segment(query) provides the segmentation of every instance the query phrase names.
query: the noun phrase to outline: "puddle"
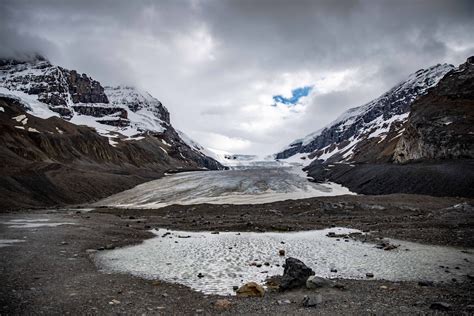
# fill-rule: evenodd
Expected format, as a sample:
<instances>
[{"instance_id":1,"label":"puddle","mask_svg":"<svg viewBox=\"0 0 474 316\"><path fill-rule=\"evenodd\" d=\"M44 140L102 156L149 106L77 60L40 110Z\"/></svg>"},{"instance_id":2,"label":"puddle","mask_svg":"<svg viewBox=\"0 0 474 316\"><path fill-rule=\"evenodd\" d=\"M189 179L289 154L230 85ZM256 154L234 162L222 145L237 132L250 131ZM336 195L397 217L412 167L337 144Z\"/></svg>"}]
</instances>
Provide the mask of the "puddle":
<instances>
[{"instance_id":1,"label":"puddle","mask_svg":"<svg viewBox=\"0 0 474 316\"><path fill-rule=\"evenodd\" d=\"M98 253L95 261L104 271L128 273L148 279L159 279L165 281L179 283L205 293L226 295L233 294L232 287L251 281L263 283L267 276L283 273L283 265L285 258L278 255L279 249L284 249L287 255L302 260L320 276L334 278L365 279L368 272L373 273L376 279L383 279L395 281L406 281L411 280L450 281L453 277L460 281L464 280L467 274L472 274L474 268L470 263L474 261L473 253L464 253L459 249L437 246L424 245L405 241L391 240L391 243L400 244L400 248L390 251L379 250L372 244L351 240L347 242L325 236L329 232L344 233L359 232L351 229L334 228L323 230L287 233L222 232L218 234L207 232L189 232L165 230L152 231L158 236L138 245ZM253 262L261 263L261 267L249 266ZM446 273L440 266L449 267L450 273ZM337 269L337 273L330 273L331 268ZM201 272L205 277L199 278Z\"/></svg>"},{"instance_id":2,"label":"puddle","mask_svg":"<svg viewBox=\"0 0 474 316\"><path fill-rule=\"evenodd\" d=\"M10 246L15 243L25 242L25 240L15 239L0 239L0 248Z\"/></svg>"},{"instance_id":3,"label":"puddle","mask_svg":"<svg viewBox=\"0 0 474 316\"><path fill-rule=\"evenodd\" d=\"M62 225L75 225L75 223L67 222L63 222L51 223L49 219L13 219L15 220L10 220L6 222L1 222L1 224L9 225L8 226L8 228L29 228L50 227L56 227Z\"/></svg>"}]
</instances>

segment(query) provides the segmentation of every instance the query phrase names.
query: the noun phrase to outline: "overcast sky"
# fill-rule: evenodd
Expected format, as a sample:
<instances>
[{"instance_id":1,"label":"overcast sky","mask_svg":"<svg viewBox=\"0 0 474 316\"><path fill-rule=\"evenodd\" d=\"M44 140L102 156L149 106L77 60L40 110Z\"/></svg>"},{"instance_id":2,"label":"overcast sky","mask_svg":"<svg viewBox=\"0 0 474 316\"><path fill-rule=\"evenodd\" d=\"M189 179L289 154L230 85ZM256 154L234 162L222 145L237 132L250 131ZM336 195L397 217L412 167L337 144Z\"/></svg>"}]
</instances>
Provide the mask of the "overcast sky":
<instances>
[{"instance_id":1,"label":"overcast sky","mask_svg":"<svg viewBox=\"0 0 474 316\"><path fill-rule=\"evenodd\" d=\"M53 63L88 74L105 85L129 84L147 90L169 109L173 125L205 146L237 153L274 153L290 142L322 127L348 108L360 105L378 96L418 69L445 62L457 65L474 53L474 1L437 0L373 1L259 0L85 1L0 0L0 55L5 56L37 51L43 54ZM306 97L292 98L292 89L312 87ZM291 100L297 99L296 104L275 104L273 97L278 95Z\"/></svg>"}]
</instances>

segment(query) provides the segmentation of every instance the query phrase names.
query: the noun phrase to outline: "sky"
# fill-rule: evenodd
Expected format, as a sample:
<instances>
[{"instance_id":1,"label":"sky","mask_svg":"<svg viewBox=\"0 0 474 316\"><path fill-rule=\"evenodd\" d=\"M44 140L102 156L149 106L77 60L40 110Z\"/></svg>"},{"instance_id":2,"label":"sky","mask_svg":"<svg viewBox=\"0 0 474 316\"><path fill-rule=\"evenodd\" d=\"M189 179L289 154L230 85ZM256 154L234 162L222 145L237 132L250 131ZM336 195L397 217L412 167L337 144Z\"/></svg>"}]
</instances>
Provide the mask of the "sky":
<instances>
[{"instance_id":1,"label":"sky","mask_svg":"<svg viewBox=\"0 0 474 316\"><path fill-rule=\"evenodd\" d=\"M0 0L0 57L9 57L38 52L55 64L87 74L105 85L132 85L146 90L161 101L170 111L172 124L206 147L237 153L265 155L277 152L291 142L323 127L349 108L361 105L377 97L418 69L441 63L460 64L474 53L474 1L438 0L323 0L193 0L147 1Z\"/></svg>"}]
</instances>

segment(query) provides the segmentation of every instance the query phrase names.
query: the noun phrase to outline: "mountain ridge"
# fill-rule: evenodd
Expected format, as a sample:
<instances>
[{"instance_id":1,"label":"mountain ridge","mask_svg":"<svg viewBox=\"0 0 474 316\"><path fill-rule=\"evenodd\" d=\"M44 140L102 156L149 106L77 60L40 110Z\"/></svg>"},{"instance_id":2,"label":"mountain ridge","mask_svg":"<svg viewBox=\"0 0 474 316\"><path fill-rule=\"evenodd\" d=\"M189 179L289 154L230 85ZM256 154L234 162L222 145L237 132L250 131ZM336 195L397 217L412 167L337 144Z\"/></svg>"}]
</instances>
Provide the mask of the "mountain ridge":
<instances>
[{"instance_id":1,"label":"mountain ridge","mask_svg":"<svg viewBox=\"0 0 474 316\"><path fill-rule=\"evenodd\" d=\"M361 106L349 109L325 127L302 138L292 142L286 148L275 155L277 159L286 159L297 154L308 154L308 159L316 159L320 158L326 160L334 156L335 160L350 160L351 150L355 149L360 141L387 133L394 122L402 122L406 119L409 108L416 98L426 93L429 88L434 86L446 74L455 67L448 64L439 64L425 69L420 69L379 97ZM394 118L391 122L389 118ZM344 154L348 155L341 158Z\"/></svg>"}]
</instances>

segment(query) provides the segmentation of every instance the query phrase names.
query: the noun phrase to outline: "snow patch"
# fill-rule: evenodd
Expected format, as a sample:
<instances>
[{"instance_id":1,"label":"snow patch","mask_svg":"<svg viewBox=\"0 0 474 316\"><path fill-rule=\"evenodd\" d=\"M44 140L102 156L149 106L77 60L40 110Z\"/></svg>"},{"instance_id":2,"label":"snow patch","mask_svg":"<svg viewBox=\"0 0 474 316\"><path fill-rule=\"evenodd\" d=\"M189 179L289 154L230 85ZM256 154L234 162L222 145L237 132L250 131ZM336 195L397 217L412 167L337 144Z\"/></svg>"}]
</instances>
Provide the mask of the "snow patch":
<instances>
[{"instance_id":1,"label":"snow patch","mask_svg":"<svg viewBox=\"0 0 474 316\"><path fill-rule=\"evenodd\" d=\"M28 128L28 132L39 133L40 133L37 129L29 127Z\"/></svg>"}]
</instances>

